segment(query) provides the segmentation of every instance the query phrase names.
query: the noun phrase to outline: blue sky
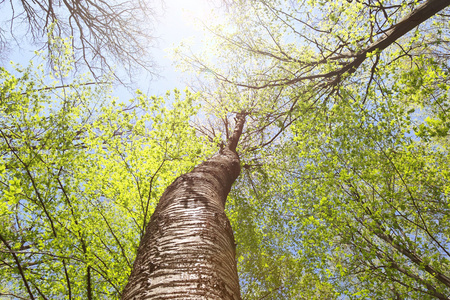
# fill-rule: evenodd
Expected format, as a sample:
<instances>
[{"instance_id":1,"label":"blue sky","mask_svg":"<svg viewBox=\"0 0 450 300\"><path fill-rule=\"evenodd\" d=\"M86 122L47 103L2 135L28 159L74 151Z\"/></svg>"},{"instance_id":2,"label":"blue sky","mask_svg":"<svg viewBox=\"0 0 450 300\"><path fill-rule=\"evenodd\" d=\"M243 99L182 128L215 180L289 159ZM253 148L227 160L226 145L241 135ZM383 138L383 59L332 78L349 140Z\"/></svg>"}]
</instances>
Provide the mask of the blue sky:
<instances>
[{"instance_id":1,"label":"blue sky","mask_svg":"<svg viewBox=\"0 0 450 300\"><path fill-rule=\"evenodd\" d=\"M160 77L150 80L150 76L145 76L145 74L140 74L135 87L150 95L164 95L166 91L176 88L182 90L187 86L181 79L182 74L175 69L172 65L172 61L168 57L167 49L178 45L183 39L190 38L194 38L195 42L194 47L201 47L202 31L194 23L193 18L201 18L206 15L210 5L208 0L165 0L160 6L162 14L155 23L156 30L155 34L158 38L158 47L151 51L153 57L161 72ZM2 55L4 59L0 61L0 64L10 70L9 61L21 64L25 66L35 57L34 52L36 46L27 46L27 37L16 41L20 48L16 45L12 45L10 51ZM0 23L9 19L11 13L8 3L2 3L0 11ZM122 99L133 97L126 89L116 86L113 93ZM1 24L0 26L5 26L5 23Z\"/></svg>"}]
</instances>

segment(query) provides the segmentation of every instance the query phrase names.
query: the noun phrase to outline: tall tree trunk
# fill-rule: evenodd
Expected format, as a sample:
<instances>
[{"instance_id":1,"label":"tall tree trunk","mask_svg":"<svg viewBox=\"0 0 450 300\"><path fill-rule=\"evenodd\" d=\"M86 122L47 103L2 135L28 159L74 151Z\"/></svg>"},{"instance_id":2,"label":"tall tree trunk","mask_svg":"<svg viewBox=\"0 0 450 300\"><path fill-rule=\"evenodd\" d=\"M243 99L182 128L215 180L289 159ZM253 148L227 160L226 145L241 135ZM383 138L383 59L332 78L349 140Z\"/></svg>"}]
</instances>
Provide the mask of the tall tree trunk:
<instances>
[{"instance_id":1,"label":"tall tree trunk","mask_svg":"<svg viewBox=\"0 0 450 300\"><path fill-rule=\"evenodd\" d=\"M230 223L224 211L226 199L233 183L240 173L240 163L236 148L245 120L245 114L238 114L235 130L226 147L217 154L196 167L189 173L180 176L166 189L159 202L142 238L130 277L122 295L122 300L137 299L241 299L235 256L234 237Z\"/></svg>"}]
</instances>

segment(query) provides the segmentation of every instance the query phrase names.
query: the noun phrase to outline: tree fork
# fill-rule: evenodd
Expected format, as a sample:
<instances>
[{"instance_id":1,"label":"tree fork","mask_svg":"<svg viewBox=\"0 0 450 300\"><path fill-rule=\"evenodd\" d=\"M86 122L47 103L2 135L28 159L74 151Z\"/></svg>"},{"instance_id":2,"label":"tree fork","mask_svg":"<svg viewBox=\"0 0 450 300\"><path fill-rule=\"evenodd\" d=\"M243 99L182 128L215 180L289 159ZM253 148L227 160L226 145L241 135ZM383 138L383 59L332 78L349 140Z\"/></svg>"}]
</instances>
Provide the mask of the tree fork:
<instances>
[{"instance_id":1,"label":"tree fork","mask_svg":"<svg viewBox=\"0 0 450 300\"><path fill-rule=\"evenodd\" d=\"M227 196L234 182L240 173L240 163L236 148L244 126L246 114L242 113L236 115L235 129L225 148L215 155L194 168L191 172L180 176L165 190L152 216L141 241L130 277L122 295L122 300L139 299L223 299L237 300L241 299L235 256L235 247L233 231L224 210Z\"/></svg>"}]
</instances>

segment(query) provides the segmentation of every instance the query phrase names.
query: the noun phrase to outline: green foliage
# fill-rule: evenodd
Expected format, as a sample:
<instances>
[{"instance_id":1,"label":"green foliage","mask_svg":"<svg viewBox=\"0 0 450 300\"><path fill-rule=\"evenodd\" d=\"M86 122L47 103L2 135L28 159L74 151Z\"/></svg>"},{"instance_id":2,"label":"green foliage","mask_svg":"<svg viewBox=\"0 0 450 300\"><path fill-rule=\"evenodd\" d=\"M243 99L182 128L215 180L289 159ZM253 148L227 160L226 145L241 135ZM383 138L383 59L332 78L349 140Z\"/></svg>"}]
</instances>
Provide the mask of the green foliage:
<instances>
[{"instance_id":1,"label":"green foliage","mask_svg":"<svg viewBox=\"0 0 450 300\"><path fill-rule=\"evenodd\" d=\"M240 1L227 17L228 25L209 28L216 34L206 55L182 57L181 65L198 73L202 82L202 117L212 117L212 127L198 124L196 133L188 121L199 111L197 95L176 92L163 98L147 97L139 91L129 105L110 97L108 85L91 83L84 77L70 79L70 53L64 40L54 40L54 49L62 49L61 64L46 79L42 67L17 68L14 73L1 69L1 141L0 264L1 292L27 297L27 290L52 298L86 298L91 290L94 298L117 298L129 273L139 239L160 195L172 180L212 153L214 147L233 126L233 115L239 111L249 115L238 149L242 162L242 173L229 196L227 212L235 232L238 265L243 299L445 299L450 295L449 158L449 90L448 63L449 23L445 15L429 20L385 49L368 53L354 73L339 73L362 50L382 36L418 5L418 1L313 1Z\"/></svg>"},{"instance_id":2,"label":"green foliage","mask_svg":"<svg viewBox=\"0 0 450 300\"><path fill-rule=\"evenodd\" d=\"M356 297L367 298L392 297L432 299L439 293L445 295L449 293L449 286L435 278L437 273L447 275L449 254L447 250L449 231L447 224L449 213L447 186L449 161L447 146L422 141L411 135L412 127L409 114L391 99L383 97L367 108L356 102L348 101L347 105L342 102L331 109L331 113L318 124L317 118L314 125L323 129L319 131L306 123L300 122L294 127L295 137L300 152L299 159L303 166L303 178L309 182L295 180L295 189L302 200L302 209L309 211L315 216L308 225L313 228L309 231L320 240L332 242L327 250L319 254L328 261L329 266L326 270L342 293L351 298ZM303 131L316 132L304 139ZM310 251L317 252L316 245L312 244ZM305 193L314 188L314 195Z\"/></svg>"},{"instance_id":3,"label":"green foliage","mask_svg":"<svg viewBox=\"0 0 450 300\"><path fill-rule=\"evenodd\" d=\"M448 78L445 66L422 56L413 57L412 64L419 67L399 72L409 60L398 59L393 63L386 55L373 79L378 85L361 86L361 82L347 82L322 104L316 106L313 113L298 110L298 117L278 144L269 146L263 152L247 154L242 178L238 182L229 204L230 216L235 229L238 248L240 274L246 299L373 299L389 298L428 299L447 297L450 293L448 268L450 260L448 245L450 238L449 215L449 154L448 131L433 135L430 120L443 120L448 106Z\"/></svg>"},{"instance_id":4,"label":"green foliage","mask_svg":"<svg viewBox=\"0 0 450 300\"><path fill-rule=\"evenodd\" d=\"M420 2L390 1L346 1L245 1L230 9L225 21L207 28L215 35L205 53L199 55L179 56L181 65L200 74L204 82L212 83L203 93L209 97L216 95L221 108L232 108L226 112L243 110L250 113L240 150L243 170L230 196L227 208L235 233L243 298L248 299L445 299L450 295L449 251L450 231L448 224L449 212L449 89L448 64L449 22L445 14L433 17L397 40L386 49L370 52L354 73L334 76L360 52L387 34L389 29L417 7Z\"/></svg>"},{"instance_id":5,"label":"green foliage","mask_svg":"<svg viewBox=\"0 0 450 300\"><path fill-rule=\"evenodd\" d=\"M0 293L28 298L28 289L36 298L57 299L70 298L87 299L89 294L95 299L117 299L128 277L144 227L164 189L179 175L188 171L210 153L209 144L199 137L189 125L189 120L198 111L195 96L187 91L183 95L180 91L168 92L166 97L149 97L138 91L135 98L126 103L111 97L109 84L89 82L88 76L71 77L70 49L65 40L57 39L51 44L61 48L59 59L52 59L56 64L50 75L46 76L42 65L24 68L16 65L13 72L0 68L0 149L1 155L0 178L0 286Z\"/></svg>"}]
</instances>

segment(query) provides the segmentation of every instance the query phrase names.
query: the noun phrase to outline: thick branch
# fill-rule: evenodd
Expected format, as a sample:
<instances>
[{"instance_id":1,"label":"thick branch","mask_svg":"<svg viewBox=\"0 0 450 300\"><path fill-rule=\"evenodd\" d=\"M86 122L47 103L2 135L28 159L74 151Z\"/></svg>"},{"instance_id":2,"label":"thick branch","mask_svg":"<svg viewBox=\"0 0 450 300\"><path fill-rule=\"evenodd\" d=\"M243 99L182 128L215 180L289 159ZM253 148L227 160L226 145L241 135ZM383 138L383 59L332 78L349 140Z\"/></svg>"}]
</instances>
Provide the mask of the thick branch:
<instances>
[{"instance_id":1,"label":"thick branch","mask_svg":"<svg viewBox=\"0 0 450 300\"><path fill-rule=\"evenodd\" d=\"M341 69L339 73L342 74L348 71L351 73L355 72L356 70L367 57L367 54L376 51L381 51L393 44L398 39L413 29L445 8L450 4L450 0L428 0L421 5L393 26L393 28L387 31L386 35L370 45L369 47L357 54L357 58L353 62Z\"/></svg>"},{"instance_id":2,"label":"thick branch","mask_svg":"<svg viewBox=\"0 0 450 300\"><path fill-rule=\"evenodd\" d=\"M368 53L376 51L382 51L394 43L401 37L445 8L450 4L450 0L428 0L422 4L402 19L389 30L388 30L384 36L368 46L368 47L356 53L346 53L335 56L331 56L321 61L315 63L320 64L326 62L326 60L333 60L345 58L355 58L352 62L346 63L340 68L326 73L309 75L304 73L302 76L291 78L273 80L263 84L257 85L240 83L236 83L238 86L255 89L261 89L269 87L275 87L295 84L307 80L323 79L323 85L333 86L337 84L342 80L342 76L346 73L350 74L354 73L361 64L366 60ZM234 83L224 76L219 74L214 74L221 80L232 83Z\"/></svg>"},{"instance_id":3,"label":"thick branch","mask_svg":"<svg viewBox=\"0 0 450 300\"><path fill-rule=\"evenodd\" d=\"M383 229L379 224L379 231L374 232L376 235L391 245L401 253L407 257L412 261L418 266L422 266L427 272L439 281L448 287L450 287L450 278L444 274L438 271L429 264L427 264L415 253L406 248L399 243L395 241L395 239L390 236L383 233Z\"/></svg>"},{"instance_id":4,"label":"thick branch","mask_svg":"<svg viewBox=\"0 0 450 300\"><path fill-rule=\"evenodd\" d=\"M25 286L30 297L30 299L34 300L34 297L29 286L20 262L18 257L17 256L12 250L12 249L4 237L0 234L0 239L3 243L6 246L13 257L15 261L19 272L23 280L23 282Z\"/></svg>"},{"instance_id":5,"label":"thick branch","mask_svg":"<svg viewBox=\"0 0 450 300\"><path fill-rule=\"evenodd\" d=\"M236 153L236 148L240 137L242 134L243 128L245 123L246 115L245 113L238 113L236 116L236 120L234 132L227 142L227 148L232 151Z\"/></svg>"}]
</instances>

